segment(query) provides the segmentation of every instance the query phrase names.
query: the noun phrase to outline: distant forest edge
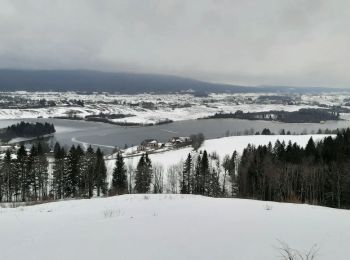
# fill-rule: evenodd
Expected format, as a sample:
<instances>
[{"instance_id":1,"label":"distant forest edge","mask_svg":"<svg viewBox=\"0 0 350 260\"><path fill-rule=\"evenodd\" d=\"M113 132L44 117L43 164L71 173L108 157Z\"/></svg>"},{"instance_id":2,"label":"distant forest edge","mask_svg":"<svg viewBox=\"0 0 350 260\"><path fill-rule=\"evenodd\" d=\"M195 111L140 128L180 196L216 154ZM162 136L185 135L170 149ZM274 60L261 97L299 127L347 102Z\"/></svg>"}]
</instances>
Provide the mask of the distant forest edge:
<instances>
[{"instance_id":1,"label":"distant forest edge","mask_svg":"<svg viewBox=\"0 0 350 260\"><path fill-rule=\"evenodd\" d=\"M269 87L271 86L257 87L253 87L225 84L211 83L182 77L166 75L145 74L114 72L104 72L84 70L26 70L0 69L0 91L14 91L18 90L35 91L70 91L93 92L104 92L130 94L150 92L162 93L185 92L190 90L193 92L200 94L211 92L245 93L252 92L279 92L292 93L344 91L349 91L346 89L323 88L311 87L300 87L296 88L292 87L281 86Z\"/></svg>"},{"instance_id":2,"label":"distant forest edge","mask_svg":"<svg viewBox=\"0 0 350 260\"><path fill-rule=\"evenodd\" d=\"M258 120L277 121L287 123L320 123L324 121L335 120L340 120L339 112L333 110L319 109L299 109L301 110L291 112L285 111L275 111L253 112L249 112L245 113L239 110L234 113L216 113L215 115L204 118L205 119L224 119L226 118L231 119Z\"/></svg>"},{"instance_id":3,"label":"distant forest edge","mask_svg":"<svg viewBox=\"0 0 350 260\"><path fill-rule=\"evenodd\" d=\"M8 128L0 129L0 139L3 141L8 141L14 138L21 137L38 137L54 133L56 132L55 128L53 124L45 123L26 123L22 121L22 122L6 127Z\"/></svg>"}]
</instances>

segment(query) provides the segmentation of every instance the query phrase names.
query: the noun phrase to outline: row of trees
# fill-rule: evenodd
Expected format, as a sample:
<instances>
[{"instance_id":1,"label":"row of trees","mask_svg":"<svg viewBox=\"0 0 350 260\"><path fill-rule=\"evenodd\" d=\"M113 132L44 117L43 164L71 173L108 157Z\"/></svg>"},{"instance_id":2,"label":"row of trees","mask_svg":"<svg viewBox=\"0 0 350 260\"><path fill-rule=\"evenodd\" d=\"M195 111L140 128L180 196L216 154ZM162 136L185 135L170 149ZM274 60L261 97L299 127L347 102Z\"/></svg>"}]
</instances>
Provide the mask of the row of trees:
<instances>
[{"instance_id":1,"label":"row of trees","mask_svg":"<svg viewBox=\"0 0 350 260\"><path fill-rule=\"evenodd\" d=\"M318 205L322 205L341 208L342 207L350 207L350 128L338 133L335 138L329 137L316 144L311 137L304 149L295 143L286 143L277 141L274 146L270 143L269 145L255 147L250 145L243 152L238 169L238 195L241 197L277 201L304 202Z\"/></svg>"},{"instance_id":2,"label":"row of trees","mask_svg":"<svg viewBox=\"0 0 350 260\"><path fill-rule=\"evenodd\" d=\"M2 137L4 138L25 137L36 137L45 135L55 133L55 128L53 124L36 122L37 123L27 123L23 121L20 121L22 122L7 127L4 133L2 133Z\"/></svg>"},{"instance_id":3,"label":"row of trees","mask_svg":"<svg viewBox=\"0 0 350 260\"><path fill-rule=\"evenodd\" d=\"M339 120L339 111L335 111L331 109L307 108L303 108L296 111L276 111L276 110L257 112L250 112L244 113L243 111L239 110L234 113L217 113L212 116L207 117L210 118L230 118L252 120L259 120L276 121L288 123L318 123L322 121L333 120Z\"/></svg>"},{"instance_id":4,"label":"row of trees","mask_svg":"<svg viewBox=\"0 0 350 260\"><path fill-rule=\"evenodd\" d=\"M239 159L236 151L230 156L225 156L222 160L214 153L208 155L207 151L190 153L181 165L173 165L167 169L167 183L164 183L164 168L160 165L153 165L147 153L141 156L135 169L131 166L126 166L122 155L118 152L109 189L107 182L107 171L103 154L100 149L94 150L90 147L85 151L79 146L73 146L67 151L57 143L54 147L54 163L49 176L47 156L44 152L42 144L33 145L29 153L22 145L15 155L7 151L0 165L0 201L22 201L84 197L133 193L161 193L165 192L189 194L197 194L216 197L234 196L264 200L291 202L303 202L334 207L350 207L350 128L338 133L335 138L329 137L316 144L311 137L305 148L291 142L287 144L277 141L274 145L270 144L256 147L249 144Z\"/></svg>"},{"instance_id":5,"label":"row of trees","mask_svg":"<svg viewBox=\"0 0 350 260\"><path fill-rule=\"evenodd\" d=\"M90 146L86 152L79 146L72 146L68 152L56 142L54 149L54 156L55 160L53 165L52 176L49 176L49 164L47 155L44 151L42 143L31 146L29 153L23 145L19 148L16 154L7 151L0 165L0 201L7 202L30 201L82 197L92 197L94 194L98 196L107 194L107 185L106 178L107 172L103 154L98 148L95 152Z\"/></svg>"},{"instance_id":6,"label":"row of trees","mask_svg":"<svg viewBox=\"0 0 350 260\"><path fill-rule=\"evenodd\" d=\"M16 155L12 155L8 150L0 164L0 201L20 201L44 199L47 198L48 193L48 162L46 156L43 151L41 144L40 143L36 146L32 146L29 155L23 145L18 150Z\"/></svg>"},{"instance_id":7,"label":"row of trees","mask_svg":"<svg viewBox=\"0 0 350 260\"><path fill-rule=\"evenodd\" d=\"M85 151L78 145L77 148L73 145L68 152L56 142L54 149L55 162L53 168L51 193L54 199L85 197L89 198L95 195L99 196L107 194L107 172L103 152L98 148L95 153L91 146Z\"/></svg>"},{"instance_id":8,"label":"row of trees","mask_svg":"<svg viewBox=\"0 0 350 260\"><path fill-rule=\"evenodd\" d=\"M167 183L164 185L164 168L160 165L153 165L147 153L143 155L139 159L136 169L127 170L123 157L118 153L116 159L116 164L113 173L110 194L139 193L162 193L167 188L166 192L188 194L195 194L218 197L231 195L235 188L235 170L237 162L237 153L235 152L231 156L226 156L221 163L217 155L214 154L210 155L206 151L199 153L188 154L186 161L180 165L171 165L167 171ZM220 171L223 167L223 172Z\"/></svg>"}]
</instances>

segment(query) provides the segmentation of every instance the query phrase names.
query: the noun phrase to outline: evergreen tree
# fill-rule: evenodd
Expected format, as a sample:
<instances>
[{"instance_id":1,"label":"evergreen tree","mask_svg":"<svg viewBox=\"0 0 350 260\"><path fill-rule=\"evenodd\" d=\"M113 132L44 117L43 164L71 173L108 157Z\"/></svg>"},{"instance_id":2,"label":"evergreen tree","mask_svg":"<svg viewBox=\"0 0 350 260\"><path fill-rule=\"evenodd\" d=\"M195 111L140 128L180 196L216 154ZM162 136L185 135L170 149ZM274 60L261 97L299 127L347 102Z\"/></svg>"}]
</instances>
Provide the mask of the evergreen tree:
<instances>
[{"instance_id":1,"label":"evergreen tree","mask_svg":"<svg viewBox=\"0 0 350 260\"><path fill-rule=\"evenodd\" d=\"M235 184L236 186L236 167L237 153L238 152L234 151L229 161L228 173L229 173L231 184L231 194L233 197L236 191ZM271 143L270 144L271 146Z\"/></svg>"},{"instance_id":2,"label":"evergreen tree","mask_svg":"<svg viewBox=\"0 0 350 260\"><path fill-rule=\"evenodd\" d=\"M78 161L76 149L74 145L70 148L68 155L67 154L66 166L66 170L63 179L64 186L63 189L64 193L64 197L75 197L76 195L76 189L77 183L78 171L77 167Z\"/></svg>"},{"instance_id":3,"label":"evergreen tree","mask_svg":"<svg viewBox=\"0 0 350 260\"><path fill-rule=\"evenodd\" d=\"M28 179L27 172L27 153L25 148L23 144L22 144L17 152L16 167L15 165L17 173L21 188L21 199L22 201L26 201L26 197L28 196L30 188L30 183Z\"/></svg>"},{"instance_id":4,"label":"evergreen tree","mask_svg":"<svg viewBox=\"0 0 350 260\"><path fill-rule=\"evenodd\" d=\"M146 152L145 159L146 166L145 171L145 187L148 193L149 190L150 192L150 188L152 181L153 176L152 163L147 153Z\"/></svg>"},{"instance_id":5,"label":"evergreen tree","mask_svg":"<svg viewBox=\"0 0 350 260\"><path fill-rule=\"evenodd\" d=\"M142 155L138 163L136 171L135 182L135 189L137 193L146 193L150 191L150 187L152 179L152 166L151 161L148 156L147 153L146 155Z\"/></svg>"},{"instance_id":6,"label":"evergreen tree","mask_svg":"<svg viewBox=\"0 0 350 260\"><path fill-rule=\"evenodd\" d=\"M0 162L0 202L2 202L5 198L4 199L5 195L5 175L3 171L3 167L4 163L2 159Z\"/></svg>"},{"instance_id":7,"label":"evergreen tree","mask_svg":"<svg viewBox=\"0 0 350 260\"><path fill-rule=\"evenodd\" d=\"M4 198L5 196L5 201L9 202L12 201L13 187L13 163L11 158L11 154L9 150L7 150L4 157L1 169L1 171L3 182L3 187L2 191Z\"/></svg>"},{"instance_id":8,"label":"evergreen tree","mask_svg":"<svg viewBox=\"0 0 350 260\"><path fill-rule=\"evenodd\" d=\"M206 150L204 150L201 161L201 168L200 166L201 175L200 182L201 180L200 194L204 195L208 195L208 190L210 189L209 185L210 181L209 162L208 155Z\"/></svg>"},{"instance_id":9,"label":"evergreen tree","mask_svg":"<svg viewBox=\"0 0 350 260\"><path fill-rule=\"evenodd\" d=\"M311 136L305 148L305 155L306 157L315 156L317 152L315 143L312 137Z\"/></svg>"},{"instance_id":10,"label":"evergreen tree","mask_svg":"<svg viewBox=\"0 0 350 260\"><path fill-rule=\"evenodd\" d=\"M192 191L191 183L192 177L192 158L190 153L189 153L185 162L182 174L182 179L180 183L180 192L183 194L190 194Z\"/></svg>"},{"instance_id":11,"label":"evergreen tree","mask_svg":"<svg viewBox=\"0 0 350 260\"><path fill-rule=\"evenodd\" d=\"M38 190L37 169L38 162L37 157L37 150L35 146L33 145L30 150L27 162L27 174L28 172L27 178L30 188L30 194L31 200L36 200L38 196Z\"/></svg>"},{"instance_id":12,"label":"evergreen tree","mask_svg":"<svg viewBox=\"0 0 350 260\"><path fill-rule=\"evenodd\" d=\"M55 199L62 199L64 196L64 191L63 186L64 188L64 182L65 170L66 170L65 166L65 162L66 154L64 148L59 145L59 143L56 143L54 147L54 155L55 161L54 163L52 176L53 178L52 183L52 187Z\"/></svg>"},{"instance_id":13,"label":"evergreen tree","mask_svg":"<svg viewBox=\"0 0 350 260\"><path fill-rule=\"evenodd\" d=\"M88 156L80 146L77 146L77 174L77 186L76 188L77 192L76 196L81 197L87 197L88 195L88 187L87 187L89 182L88 179L89 179L88 174L88 165L89 163ZM89 151L89 153L93 153L92 149L90 146L87 152Z\"/></svg>"},{"instance_id":14,"label":"evergreen tree","mask_svg":"<svg viewBox=\"0 0 350 260\"><path fill-rule=\"evenodd\" d=\"M199 154L197 157L196 163L194 176L193 181L193 193L196 194L201 194L202 190L203 190L202 183L201 166L201 157Z\"/></svg>"},{"instance_id":15,"label":"evergreen tree","mask_svg":"<svg viewBox=\"0 0 350 260\"><path fill-rule=\"evenodd\" d=\"M85 156L86 166L84 178L84 182L85 188L84 187L85 192L89 198L92 198L94 189L96 176L95 172L96 160L96 155L94 151L90 145L86 152Z\"/></svg>"},{"instance_id":16,"label":"evergreen tree","mask_svg":"<svg viewBox=\"0 0 350 260\"><path fill-rule=\"evenodd\" d=\"M125 194L127 191L127 169L126 171L124 160L121 154L118 151L116 160L115 167L113 171L112 185L111 189L111 193L120 195L121 194Z\"/></svg>"},{"instance_id":17,"label":"evergreen tree","mask_svg":"<svg viewBox=\"0 0 350 260\"><path fill-rule=\"evenodd\" d=\"M96 183L95 183L97 190L97 196L101 196L101 192L104 195L108 194L107 193L107 184L106 180L107 176L107 170L105 164L103 152L98 148L96 152L96 163L95 167Z\"/></svg>"},{"instance_id":18,"label":"evergreen tree","mask_svg":"<svg viewBox=\"0 0 350 260\"><path fill-rule=\"evenodd\" d=\"M38 163L36 169L38 178L38 182L39 192L40 192L39 196L40 200L47 199L48 191L48 163L47 158L42 147L41 143L38 143L37 149Z\"/></svg>"},{"instance_id":19,"label":"evergreen tree","mask_svg":"<svg viewBox=\"0 0 350 260\"><path fill-rule=\"evenodd\" d=\"M207 195L213 197L218 197L222 195L221 190L219 182L219 172L215 169L214 168L209 171L209 175L208 188Z\"/></svg>"}]
</instances>

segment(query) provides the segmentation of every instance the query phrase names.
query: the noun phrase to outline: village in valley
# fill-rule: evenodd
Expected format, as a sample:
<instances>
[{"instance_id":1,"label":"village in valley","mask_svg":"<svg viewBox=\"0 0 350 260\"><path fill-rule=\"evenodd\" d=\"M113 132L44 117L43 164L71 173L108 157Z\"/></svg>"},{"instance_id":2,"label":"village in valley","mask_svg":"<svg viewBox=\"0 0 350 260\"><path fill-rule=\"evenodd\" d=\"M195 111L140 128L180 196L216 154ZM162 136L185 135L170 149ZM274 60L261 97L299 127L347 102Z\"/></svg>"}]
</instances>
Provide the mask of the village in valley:
<instances>
[{"instance_id":1,"label":"village in valley","mask_svg":"<svg viewBox=\"0 0 350 260\"><path fill-rule=\"evenodd\" d=\"M169 151L181 148L192 145L193 141L191 137L187 136L185 137L172 137L166 142L160 142L156 139L147 139L141 142L139 146L126 147L123 149L116 148L114 152L111 156L107 156L107 158L114 158L117 153L121 153L124 157L129 157L138 156L145 153L151 154Z\"/></svg>"}]
</instances>

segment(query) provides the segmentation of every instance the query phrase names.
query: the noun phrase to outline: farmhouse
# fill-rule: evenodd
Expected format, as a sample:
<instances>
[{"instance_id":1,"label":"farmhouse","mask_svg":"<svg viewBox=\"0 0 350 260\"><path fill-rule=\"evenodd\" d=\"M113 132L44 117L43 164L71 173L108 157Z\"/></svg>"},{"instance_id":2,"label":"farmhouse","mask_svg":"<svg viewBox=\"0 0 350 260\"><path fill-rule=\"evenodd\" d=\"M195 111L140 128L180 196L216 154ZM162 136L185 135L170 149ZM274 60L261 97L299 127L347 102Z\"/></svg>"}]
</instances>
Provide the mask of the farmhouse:
<instances>
[{"instance_id":1,"label":"farmhouse","mask_svg":"<svg viewBox=\"0 0 350 260\"><path fill-rule=\"evenodd\" d=\"M162 143L159 143L157 140L153 139L147 139L143 141L139 147L138 145L138 151L142 151L151 150L160 149L158 148L162 147Z\"/></svg>"}]
</instances>

